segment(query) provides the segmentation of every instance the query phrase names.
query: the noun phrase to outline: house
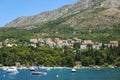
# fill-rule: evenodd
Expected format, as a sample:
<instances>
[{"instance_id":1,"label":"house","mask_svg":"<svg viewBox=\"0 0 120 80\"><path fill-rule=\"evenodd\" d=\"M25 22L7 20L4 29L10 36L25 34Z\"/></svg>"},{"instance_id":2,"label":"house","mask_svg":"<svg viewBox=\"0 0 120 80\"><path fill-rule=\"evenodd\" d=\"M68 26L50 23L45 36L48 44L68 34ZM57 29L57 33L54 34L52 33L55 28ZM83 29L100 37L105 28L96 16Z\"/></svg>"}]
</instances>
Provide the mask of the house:
<instances>
[{"instance_id":1,"label":"house","mask_svg":"<svg viewBox=\"0 0 120 80\"><path fill-rule=\"evenodd\" d=\"M40 46L45 44L45 39L40 38L39 37L38 42Z\"/></svg>"},{"instance_id":2,"label":"house","mask_svg":"<svg viewBox=\"0 0 120 80\"><path fill-rule=\"evenodd\" d=\"M7 44L6 47L11 47L16 46L18 45L14 43L12 44Z\"/></svg>"},{"instance_id":3,"label":"house","mask_svg":"<svg viewBox=\"0 0 120 80\"><path fill-rule=\"evenodd\" d=\"M119 44L118 41L110 41L108 45L108 47L112 46L113 47L118 47Z\"/></svg>"},{"instance_id":4,"label":"house","mask_svg":"<svg viewBox=\"0 0 120 80\"><path fill-rule=\"evenodd\" d=\"M6 47L12 47L12 44L7 44Z\"/></svg>"},{"instance_id":5,"label":"house","mask_svg":"<svg viewBox=\"0 0 120 80\"><path fill-rule=\"evenodd\" d=\"M61 47L68 46L69 47L73 47L72 39L64 40L60 40L59 38L55 38L54 41L56 44L56 46Z\"/></svg>"},{"instance_id":6,"label":"house","mask_svg":"<svg viewBox=\"0 0 120 80\"><path fill-rule=\"evenodd\" d=\"M58 38L55 38L54 41L56 44L56 46L61 47L63 46L63 41Z\"/></svg>"},{"instance_id":7,"label":"house","mask_svg":"<svg viewBox=\"0 0 120 80\"><path fill-rule=\"evenodd\" d=\"M57 42L56 45L56 46L61 47L63 46L63 44L62 40L61 40Z\"/></svg>"},{"instance_id":8,"label":"house","mask_svg":"<svg viewBox=\"0 0 120 80\"><path fill-rule=\"evenodd\" d=\"M75 41L71 39L67 39L67 42L70 44L74 44L75 42Z\"/></svg>"},{"instance_id":9,"label":"house","mask_svg":"<svg viewBox=\"0 0 120 80\"><path fill-rule=\"evenodd\" d=\"M87 45L86 44L82 44L81 46L80 44L80 49L83 50L83 49L87 49Z\"/></svg>"},{"instance_id":10,"label":"house","mask_svg":"<svg viewBox=\"0 0 120 80\"><path fill-rule=\"evenodd\" d=\"M27 45L35 48L38 46L34 43L29 44Z\"/></svg>"},{"instance_id":11,"label":"house","mask_svg":"<svg viewBox=\"0 0 120 80\"><path fill-rule=\"evenodd\" d=\"M38 39L30 39L30 43L38 43Z\"/></svg>"},{"instance_id":12,"label":"house","mask_svg":"<svg viewBox=\"0 0 120 80\"><path fill-rule=\"evenodd\" d=\"M61 44L64 46L69 46L69 45L67 40L62 40L63 43Z\"/></svg>"},{"instance_id":13,"label":"house","mask_svg":"<svg viewBox=\"0 0 120 80\"><path fill-rule=\"evenodd\" d=\"M39 38L38 41L40 43L45 43L45 40L41 38Z\"/></svg>"},{"instance_id":14,"label":"house","mask_svg":"<svg viewBox=\"0 0 120 80\"><path fill-rule=\"evenodd\" d=\"M55 42L52 41L51 38L46 38L45 43L49 45L51 47L55 46L56 45Z\"/></svg>"},{"instance_id":15,"label":"house","mask_svg":"<svg viewBox=\"0 0 120 80\"><path fill-rule=\"evenodd\" d=\"M75 42L81 42L81 39L80 39L76 37L74 37L73 40Z\"/></svg>"},{"instance_id":16,"label":"house","mask_svg":"<svg viewBox=\"0 0 120 80\"><path fill-rule=\"evenodd\" d=\"M83 44L89 44L93 45L95 43L90 40L84 40Z\"/></svg>"},{"instance_id":17,"label":"house","mask_svg":"<svg viewBox=\"0 0 120 80\"><path fill-rule=\"evenodd\" d=\"M73 48L73 46L75 42L74 40L70 39L67 40L68 46L69 48Z\"/></svg>"},{"instance_id":18,"label":"house","mask_svg":"<svg viewBox=\"0 0 120 80\"><path fill-rule=\"evenodd\" d=\"M102 45L102 43L96 43L98 42L94 43L92 46L94 50L95 49L99 50Z\"/></svg>"},{"instance_id":19,"label":"house","mask_svg":"<svg viewBox=\"0 0 120 80\"><path fill-rule=\"evenodd\" d=\"M54 38L54 42L56 42L56 43L60 41L60 39L58 38Z\"/></svg>"}]
</instances>

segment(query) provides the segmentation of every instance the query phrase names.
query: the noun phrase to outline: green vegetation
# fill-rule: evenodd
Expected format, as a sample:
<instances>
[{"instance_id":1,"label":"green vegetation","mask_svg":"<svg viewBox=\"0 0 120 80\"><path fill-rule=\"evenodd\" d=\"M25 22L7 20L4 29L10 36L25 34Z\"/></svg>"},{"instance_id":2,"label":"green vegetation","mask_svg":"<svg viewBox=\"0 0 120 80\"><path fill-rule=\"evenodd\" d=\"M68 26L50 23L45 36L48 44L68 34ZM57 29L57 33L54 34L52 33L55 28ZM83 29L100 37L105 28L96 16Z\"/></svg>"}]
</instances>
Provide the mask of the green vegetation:
<instances>
[{"instance_id":1,"label":"green vegetation","mask_svg":"<svg viewBox=\"0 0 120 80\"><path fill-rule=\"evenodd\" d=\"M14 39L18 41L25 40L27 40L27 42L30 38L30 36L33 36L31 32L26 30L13 28L1 28L0 31L0 41L4 41L6 39Z\"/></svg>"},{"instance_id":2,"label":"green vegetation","mask_svg":"<svg viewBox=\"0 0 120 80\"><path fill-rule=\"evenodd\" d=\"M104 48L106 49L101 48L100 50L96 50L94 49L89 45L87 49L85 50L80 50L77 48L76 47L72 49L67 47L62 48L58 48L56 47L52 48L48 46L47 45L36 48L24 46L25 45L17 45L19 46L8 48L9 47L4 47L0 49L0 64L6 65L9 66L15 65L15 63L19 62L23 65L24 64L27 66L38 64L38 65L51 66L66 66L71 67L75 66L75 62L77 61L81 62L81 65L84 66L92 66L96 65L101 66L106 66L106 64L111 65L118 66L119 68L120 64L120 46L118 47L114 47Z\"/></svg>"},{"instance_id":3,"label":"green vegetation","mask_svg":"<svg viewBox=\"0 0 120 80\"><path fill-rule=\"evenodd\" d=\"M31 30L20 29L12 28L4 28L0 29L0 41L4 41L6 39L13 39L17 40L18 44L20 42L28 42L30 38L48 38L46 37L54 38L58 37L62 39L67 39L71 38L76 37L83 39L90 39L94 41L102 42L106 43L111 40L116 40L120 41L120 24L115 24L111 27L114 27L111 29L107 29L107 28L102 30L98 29L74 29L74 28L67 25L52 25L55 24L50 22L47 24L43 24L42 26L35 28Z\"/></svg>"},{"instance_id":4,"label":"green vegetation","mask_svg":"<svg viewBox=\"0 0 120 80\"><path fill-rule=\"evenodd\" d=\"M0 29L0 40L3 41L6 39L12 39L12 43L15 39L15 43L16 43L20 44L16 47L12 47L10 48L4 47L0 49L0 64L7 65L15 65L16 62L21 62L19 63L24 64L27 66L37 64L47 66L67 66L71 67L74 66L76 61L82 62L81 63L81 65L84 66L90 66L94 65L105 66L109 65L120 66L120 45L119 47L115 47L105 48L104 50L104 46L99 50L92 49L90 45L89 44L88 49L84 50L79 50L79 43L74 44L74 48L72 49L67 47L61 48L55 48L57 47L52 48L48 46L43 46L35 48L25 46L24 43L28 43L30 38L44 38L48 37L53 38L58 37L62 39L67 39L71 38L76 37L83 39L90 39L94 41L98 41L101 42L106 43L111 40L116 40L120 41L120 35L119 37L120 31L120 24L115 24L113 25L113 29L95 30L86 29L78 30L80 29L75 29L66 25L67 26L55 25L57 26L52 25L55 24L50 22L47 24L42 24L42 26L35 28L31 30L20 29L12 28L4 28Z\"/></svg>"},{"instance_id":5,"label":"green vegetation","mask_svg":"<svg viewBox=\"0 0 120 80\"><path fill-rule=\"evenodd\" d=\"M24 63L27 67L28 66L37 64L47 66L73 66L74 64L74 55L70 53L72 53L72 50L71 50L67 48L65 48L65 52L63 52L63 49L59 48L53 48L46 46L44 46L36 48L28 47L22 45L18 45L20 46L8 48L4 47L5 48L0 49L0 63L4 65L11 66L11 65L15 65L16 62L20 62L23 66Z\"/></svg>"}]
</instances>

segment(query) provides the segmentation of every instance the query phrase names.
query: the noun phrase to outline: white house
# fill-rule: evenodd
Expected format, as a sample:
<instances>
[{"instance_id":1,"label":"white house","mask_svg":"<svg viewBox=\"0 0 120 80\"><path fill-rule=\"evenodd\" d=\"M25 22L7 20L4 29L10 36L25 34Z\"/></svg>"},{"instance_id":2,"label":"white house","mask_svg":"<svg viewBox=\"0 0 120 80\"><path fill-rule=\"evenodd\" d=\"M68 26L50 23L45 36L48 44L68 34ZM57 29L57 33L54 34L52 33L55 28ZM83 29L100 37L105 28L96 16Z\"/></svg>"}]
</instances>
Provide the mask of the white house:
<instances>
[{"instance_id":1,"label":"white house","mask_svg":"<svg viewBox=\"0 0 120 80\"><path fill-rule=\"evenodd\" d=\"M30 39L30 43L38 43L38 40L36 39Z\"/></svg>"},{"instance_id":2,"label":"white house","mask_svg":"<svg viewBox=\"0 0 120 80\"><path fill-rule=\"evenodd\" d=\"M10 47L17 46L17 44L7 44L6 47Z\"/></svg>"},{"instance_id":3,"label":"white house","mask_svg":"<svg viewBox=\"0 0 120 80\"><path fill-rule=\"evenodd\" d=\"M81 51L83 49L87 49L87 45L86 44L83 44L81 45L80 46Z\"/></svg>"}]
</instances>

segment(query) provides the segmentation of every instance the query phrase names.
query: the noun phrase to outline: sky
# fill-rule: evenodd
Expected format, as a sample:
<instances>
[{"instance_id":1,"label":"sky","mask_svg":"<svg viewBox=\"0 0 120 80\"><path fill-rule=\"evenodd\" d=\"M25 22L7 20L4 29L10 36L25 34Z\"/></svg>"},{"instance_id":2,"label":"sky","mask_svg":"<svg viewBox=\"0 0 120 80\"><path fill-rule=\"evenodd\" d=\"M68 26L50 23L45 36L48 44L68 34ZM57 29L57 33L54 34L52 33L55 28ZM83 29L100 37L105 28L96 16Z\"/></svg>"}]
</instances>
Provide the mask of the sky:
<instances>
[{"instance_id":1,"label":"sky","mask_svg":"<svg viewBox=\"0 0 120 80\"><path fill-rule=\"evenodd\" d=\"M64 5L71 4L77 1L78 0L0 0L0 27L2 27L6 24L15 19L22 16L30 16L41 13L41 12L53 10L63 6Z\"/></svg>"}]
</instances>

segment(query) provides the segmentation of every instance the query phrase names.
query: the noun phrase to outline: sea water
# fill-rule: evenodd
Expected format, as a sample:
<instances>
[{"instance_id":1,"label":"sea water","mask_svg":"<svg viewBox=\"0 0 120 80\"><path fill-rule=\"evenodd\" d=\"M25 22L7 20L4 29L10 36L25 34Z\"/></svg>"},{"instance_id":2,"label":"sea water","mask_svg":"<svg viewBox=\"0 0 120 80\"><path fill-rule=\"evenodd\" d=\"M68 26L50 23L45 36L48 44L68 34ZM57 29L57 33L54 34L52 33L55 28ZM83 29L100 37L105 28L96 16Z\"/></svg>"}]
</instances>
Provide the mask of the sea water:
<instances>
[{"instance_id":1,"label":"sea water","mask_svg":"<svg viewBox=\"0 0 120 80\"><path fill-rule=\"evenodd\" d=\"M120 68L109 68L97 69L93 68L90 68L86 69L76 69L76 72L74 73L71 72L71 69L52 69L48 71L46 70L42 70L48 73L45 75L32 75L30 71L31 70L25 69L27 70L17 70L20 72L16 74L7 73L3 70L0 70L0 80L120 80Z\"/></svg>"}]
</instances>

